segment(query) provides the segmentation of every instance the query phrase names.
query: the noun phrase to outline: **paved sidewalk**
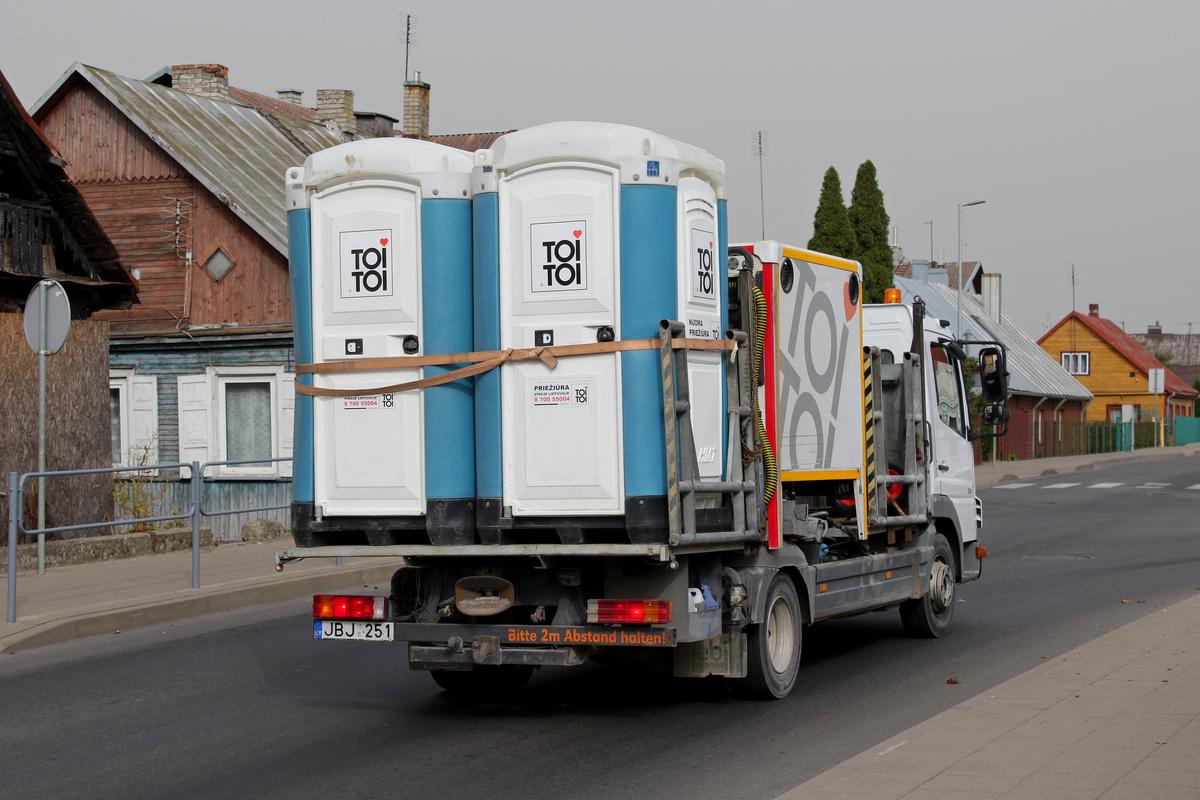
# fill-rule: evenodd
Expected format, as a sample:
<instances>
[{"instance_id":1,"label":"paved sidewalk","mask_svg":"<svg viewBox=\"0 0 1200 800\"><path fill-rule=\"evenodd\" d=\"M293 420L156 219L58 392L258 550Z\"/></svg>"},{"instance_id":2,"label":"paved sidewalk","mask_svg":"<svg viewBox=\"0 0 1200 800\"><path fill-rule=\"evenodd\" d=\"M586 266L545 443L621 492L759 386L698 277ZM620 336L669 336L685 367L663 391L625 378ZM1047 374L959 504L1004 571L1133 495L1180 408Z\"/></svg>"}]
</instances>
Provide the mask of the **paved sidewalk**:
<instances>
[{"instance_id":1,"label":"paved sidewalk","mask_svg":"<svg viewBox=\"0 0 1200 800\"><path fill-rule=\"evenodd\" d=\"M274 554L277 548L290 545L290 539L257 544L223 543L200 554L200 589L191 589L192 557L191 550L69 566L47 568L45 574L19 573L17 577L16 623L0 622L0 652L8 652L231 609L342 589L348 586L386 583L401 562L395 559L368 558L348 559L338 568L332 559L310 559L287 565L283 572L275 571ZM0 599L1 619L7 619L7 578L5 574Z\"/></svg>"},{"instance_id":2,"label":"paved sidewalk","mask_svg":"<svg viewBox=\"0 0 1200 800\"><path fill-rule=\"evenodd\" d=\"M1195 597L1149 615L1002 684L868 750L781 796L778 800L937 800L941 798L980 800L1195 800L1200 797L1200 593Z\"/></svg>"}]
</instances>

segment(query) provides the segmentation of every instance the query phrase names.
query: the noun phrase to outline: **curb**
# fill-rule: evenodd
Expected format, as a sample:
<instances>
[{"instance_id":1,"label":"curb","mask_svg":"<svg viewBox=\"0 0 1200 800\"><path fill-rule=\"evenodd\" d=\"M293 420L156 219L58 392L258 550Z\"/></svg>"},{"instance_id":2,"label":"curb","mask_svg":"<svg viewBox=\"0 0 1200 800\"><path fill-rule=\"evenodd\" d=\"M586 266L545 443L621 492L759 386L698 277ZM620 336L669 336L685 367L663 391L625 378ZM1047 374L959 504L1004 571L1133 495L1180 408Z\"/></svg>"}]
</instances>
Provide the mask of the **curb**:
<instances>
[{"instance_id":1,"label":"curb","mask_svg":"<svg viewBox=\"0 0 1200 800\"><path fill-rule=\"evenodd\" d=\"M9 653L135 628L169 622L249 606L292 599L310 594L337 590L352 584L377 583L389 581L399 564L390 560L388 564L346 569L342 571L277 579L269 583L215 590L183 590L199 592L191 596L163 601L153 600L126 608L85 614L36 623L24 630L0 637L0 652Z\"/></svg>"},{"instance_id":2,"label":"curb","mask_svg":"<svg viewBox=\"0 0 1200 800\"><path fill-rule=\"evenodd\" d=\"M1036 459L1007 463L1015 469L1020 464L1029 464L1032 468L1029 474L1021 475L1006 473L996 478L979 477L977 472L976 485L980 487L992 486L1002 483L1032 478L1042 477L1074 471L1090 471L1102 466L1140 461L1179 458L1190 456L1185 452L1169 452L1167 453L1148 453L1143 455L1135 454L1110 458L1099 459L1078 465L1073 468L1063 467L1059 469L1038 467L1056 459Z\"/></svg>"}]
</instances>

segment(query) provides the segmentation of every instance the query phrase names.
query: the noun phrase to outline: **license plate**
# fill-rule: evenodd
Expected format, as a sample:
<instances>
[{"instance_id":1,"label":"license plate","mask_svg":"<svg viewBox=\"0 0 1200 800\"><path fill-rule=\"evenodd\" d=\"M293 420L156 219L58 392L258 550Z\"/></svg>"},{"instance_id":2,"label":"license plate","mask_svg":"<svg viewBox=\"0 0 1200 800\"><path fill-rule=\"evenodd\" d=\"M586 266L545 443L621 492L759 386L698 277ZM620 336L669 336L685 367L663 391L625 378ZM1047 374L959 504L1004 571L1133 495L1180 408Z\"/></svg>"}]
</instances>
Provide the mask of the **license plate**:
<instances>
[{"instance_id":1,"label":"license plate","mask_svg":"<svg viewBox=\"0 0 1200 800\"><path fill-rule=\"evenodd\" d=\"M361 622L314 620L314 639L323 639L382 641L392 642L394 638L394 622Z\"/></svg>"}]
</instances>

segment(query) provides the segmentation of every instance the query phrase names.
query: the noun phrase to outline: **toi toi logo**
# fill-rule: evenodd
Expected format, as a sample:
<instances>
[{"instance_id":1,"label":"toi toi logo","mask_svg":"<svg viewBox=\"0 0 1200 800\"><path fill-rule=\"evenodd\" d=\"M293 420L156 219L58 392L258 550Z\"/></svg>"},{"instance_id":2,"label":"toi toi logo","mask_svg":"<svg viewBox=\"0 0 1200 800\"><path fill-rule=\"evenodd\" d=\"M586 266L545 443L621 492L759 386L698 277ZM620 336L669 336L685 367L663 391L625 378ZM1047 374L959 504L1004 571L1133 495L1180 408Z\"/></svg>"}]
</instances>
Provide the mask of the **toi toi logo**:
<instances>
[{"instance_id":1,"label":"toi toi logo","mask_svg":"<svg viewBox=\"0 0 1200 800\"><path fill-rule=\"evenodd\" d=\"M693 258L693 276L692 297L700 299L716 300L715 277L713 266L713 233L693 227L692 232Z\"/></svg>"},{"instance_id":2,"label":"toi toi logo","mask_svg":"<svg viewBox=\"0 0 1200 800\"><path fill-rule=\"evenodd\" d=\"M581 220L563 222L537 223L531 225L531 289L536 292L587 290L585 222Z\"/></svg>"},{"instance_id":3,"label":"toi toi logo","mask_svg":"<svg viewBox=\"0 0 1200 800\"><path fill-rule=\"evenodd\" d=\"M340 234L341 297L346 298L369 296L391 296L393 292L389 275L390 267L391 229L364 231L347 231Z\"/></svg>"}]
</instances>

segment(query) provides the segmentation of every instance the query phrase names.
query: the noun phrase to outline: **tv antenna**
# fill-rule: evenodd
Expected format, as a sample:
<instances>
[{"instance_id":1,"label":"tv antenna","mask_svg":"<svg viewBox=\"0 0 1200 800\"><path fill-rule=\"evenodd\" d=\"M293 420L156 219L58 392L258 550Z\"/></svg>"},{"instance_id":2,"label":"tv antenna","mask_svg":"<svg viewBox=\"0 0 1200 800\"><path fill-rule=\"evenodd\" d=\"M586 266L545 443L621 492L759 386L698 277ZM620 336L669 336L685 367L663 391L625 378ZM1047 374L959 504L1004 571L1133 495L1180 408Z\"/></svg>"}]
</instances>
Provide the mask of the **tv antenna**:
<instances>
[{"instance_id":1,"label":"tv antenna","mask_svg":"<svg viewBox=\"0 0 1200 800\"><path fill-rule=\"evenodd\" d=\"M405 61L404 82L408 82L409 78L409 60L411 47L416 43L418 23L420 21L411 15L405 15L404 32L405 54Z\"/></svg>"},{"instance_id":2,"label":"tv antenna","mask_svg":"<svg viewBox=\"0 0 1200 800\"><path fill-rule=\"evenodd\" d=\"M763 172L763 158L769 149L769 139L765 130L759 130L756 132L757 140L757 153L759 161L760 171L760 207L761 239L765 241L765 206Z\"/></svg>"}]
</instances>

